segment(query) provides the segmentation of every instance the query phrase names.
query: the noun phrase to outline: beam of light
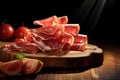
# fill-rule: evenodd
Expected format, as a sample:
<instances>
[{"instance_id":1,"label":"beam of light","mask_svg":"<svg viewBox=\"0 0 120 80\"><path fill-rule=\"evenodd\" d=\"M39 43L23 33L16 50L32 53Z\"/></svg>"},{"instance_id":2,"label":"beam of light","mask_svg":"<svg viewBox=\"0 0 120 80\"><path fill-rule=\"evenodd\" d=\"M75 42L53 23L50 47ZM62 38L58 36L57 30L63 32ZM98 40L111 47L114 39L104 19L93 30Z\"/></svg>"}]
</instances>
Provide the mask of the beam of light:
<instances>
[{"instance_id":1,"label":"beam of light","mask_svg":"<svg viewBox=\"0 0 120 80\"><path fill-rule=\"evenodd\" d=\"M90 35L91 35L96 27L96 25L102 12L102 11L107 0L98 0L95 8L93 12L87 25L89 25L86 27L89 27L90 25L89 31L88 31Z\"/></svg>"},{"instance_id":2,"label":"beam of light","mask_svg":"<svg viewBox=\"0 0 120 80\"><path fill-rule=\"evenodd\" d=\"M73 16L73 19L76 20L81 24L85 23L84 24L84 26L82 25L81 27L85 27L86 30L85 30L88 35L92 35L93 32L96 27L96 25L99 19L103 9L107 0L84 0L83 4L80 6L79 7L75 12Z\"/></svg>"},{"instance_id":3,"label":"beam of light","mask_svg":"<svg viewBox=\"0 0 120 80\"><path fill-rule=\"evenodd\" d=\"M95 4L96 0L85 0L78 8L75 12L73 16L73 19L78 20L79 23L83 23L83 22L90 11L94 4Z\"/></svg>"},{"instance_id":4,"label":"beam of light","mask_svg":"<svg viewBox=\"0 0 120 80\"><path fill-rule=\"evenodd\" d=\"M96 73L94 68L90 70L91 74L91 76L95 79L99 79L99 75L97 74Z\"/></svg>"}]
</instances>

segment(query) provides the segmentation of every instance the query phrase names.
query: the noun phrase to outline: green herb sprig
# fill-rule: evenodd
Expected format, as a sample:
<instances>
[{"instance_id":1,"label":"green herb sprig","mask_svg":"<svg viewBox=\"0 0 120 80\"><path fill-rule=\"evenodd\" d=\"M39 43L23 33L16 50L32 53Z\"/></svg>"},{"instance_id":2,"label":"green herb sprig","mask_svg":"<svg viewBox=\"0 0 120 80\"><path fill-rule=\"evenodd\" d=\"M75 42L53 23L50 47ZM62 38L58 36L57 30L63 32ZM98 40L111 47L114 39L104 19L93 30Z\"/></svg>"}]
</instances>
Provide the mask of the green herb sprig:
<instances>
[{"instance_id":1,"label":"green herb sprig","mask_svg":"<svg viewBox=\"0 0 120 80\"><path fill-rule=\"evenodd\" d=\"M24 57L25 59L25 54L18 54L17 53L16 58L22 60Z\"/></svg>"}]
</instances>

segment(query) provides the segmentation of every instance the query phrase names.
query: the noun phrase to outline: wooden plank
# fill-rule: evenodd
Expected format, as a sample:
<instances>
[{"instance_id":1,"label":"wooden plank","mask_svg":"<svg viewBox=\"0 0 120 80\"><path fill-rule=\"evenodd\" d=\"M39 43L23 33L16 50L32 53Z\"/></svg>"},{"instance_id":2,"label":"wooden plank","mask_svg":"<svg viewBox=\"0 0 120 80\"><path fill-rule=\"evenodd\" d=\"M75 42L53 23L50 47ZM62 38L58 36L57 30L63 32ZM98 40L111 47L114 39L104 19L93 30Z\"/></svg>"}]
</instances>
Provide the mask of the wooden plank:
<instances>
[{"instance_id":1,"label":"wooden plank","mask_svg":"<svg viewBox=\"0 0 120 80\"><path fill-rule=\"evenodd\" d=\"M107 46L104 50L104 60L103 65L99 67L94 68L93 67L94 71L91 71L91 73L93 80L120 80L120 76L119 78L120 74L120 67L119 58L120 60L119 53L117 51L119 50L115 48L114 49L112 45L112 48L110 45L109 47Z\"/></svg>"},{"instance_id":2,"label":"wooden plank","mask_svg":"<svg viewBox=\"0 0 120 80\"><path fill-rule=\"evenodd\" d=\"M79 73L75 72L77 73L73 73L61 74L55 74L55 79L53 80L91 80L91 77L90 72L91 71L87 70L83 72L77 72Z\"/></svg>"},{"instance_id":3,"label":"wooden plank","mask_svg":"<svg viewBox=\"0 0 120 80\"><path fill-rule=\"evenodd\" d=\"M57 68L59 69L53 68L51 71L51 68L47 68L45 69L43 68L41 72L37 75L38 78L36 80L38 79L39 80L40 77L40 80L91 80L91 76L90 71L89 69L82 71L76 68L77 69L70 68L72 69L64 68L65 69L61 68Z\"/></svg>"},{"instance_id":4,"label":"wooden plank","mask_svg":"<svg viewBox=\"0 0 120 80\"><path fill-rule=\"evenodd\" d=\"M43 53L33 54L29 54L18 52L12 52L1 50L0 52L3 54L0 54L0 60L7 61L16 59L16 55L19 54L25 54L26 57L38 59L44 62L44 67L86 67L96 64L101 64L103 61L103 50L95 45L89 44L88 43L86 50L84 51L71 51L65 55L60 56L56 55L47 55Z\"/></svg>"},{"instance_id":5,"label":"wooden plank","mask_svg":"<svg viewBox=\"0 0 120 80\"><path fill-rule=\"evenodd\" d=\"M120 63L117 63L115 68L116 74L117 79L120 80Z\"/></svg>"},{"instance_id":6,"label":"wooden plank","mask_svg":"<svg viewBox=\"0 0 120 80\"><path fill-rule=\"evenodd\" d=\"M90 72L90 70L80 71L76 69L75 71L71 69L71 71L66 72L64 69L63 71L59 70L58 71L54 70L53 72L49 72L49 70L48 70L45 72L40 71L38 74L25 75L11 76L12 77L6 76L8 77L5 76L1 78L0 79L5 80L3 79L7 80L5 79L10 80L8 79L15 80L13 79L17 80L15 79L24 80L30 79L37 80L92 80Z\"/></svg>"},{"instance_id":7,"label":"wooden plank","mask_svg":"<svg viewBox=\"0 0 120 80\"><path fill-rule=\"evenodd\" d=\"M60 73L41 73L36 76L35 80L92 80L90 72L90 70L85 70L87 71L81 72L76 71L75 73L70 72L68 73L64 73L64 70L62 74L62 72Z\"/></svg>"},{"instance_id":8,"label":"wooden plank","mask_svg":"<svg viewBox=\"0 0 120 80\"><path fill-rule=\"evenodd\" d=\"M113 52L116 62L116 64L120 64L120 48L112 48L114 49L110 52Z\"/></svg>"},{"instance_id":9,"label":"wooden plank","mask_svg":"<svg viewBox=\"0 0 120 80\"><path fill-rule=\"evenodd\" d=\"M120 80L120 79L117 75L115 69L116 68L114 62L110 61L107 62L107 60L102 66L95 68L94 67L95 71L95 74L99 77L96 77L92 76L93 80ZM92 75L94 74L92 73L91 73Z\"/></svg>"}]
</instances>

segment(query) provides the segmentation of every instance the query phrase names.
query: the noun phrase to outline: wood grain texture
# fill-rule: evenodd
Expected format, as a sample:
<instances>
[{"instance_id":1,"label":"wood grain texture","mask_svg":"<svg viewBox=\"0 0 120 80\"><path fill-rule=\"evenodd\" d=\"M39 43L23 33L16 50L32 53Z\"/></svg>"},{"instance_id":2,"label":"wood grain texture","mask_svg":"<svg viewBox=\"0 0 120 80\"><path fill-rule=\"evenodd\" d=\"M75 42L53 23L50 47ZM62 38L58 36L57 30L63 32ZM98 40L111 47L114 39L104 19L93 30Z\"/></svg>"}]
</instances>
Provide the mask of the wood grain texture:
<instances>
[{"instance_id":1,"label":"wood grain texture","mask_svg":"<svg viewBox=\"0 0 120 80\"><path fill-rule=\"evenodd\" d=\"M102 49L104 50L104 60L102 65L97 67L93 67L88 69L76 68L72 69L74 68L63 68L65 69L57 68L58 69L54 68L43 68L38 74L32 75L23 75L11 77L7 77L1 74L0 76L0 80L19 80L17 79L22 80L120 80L120 45L119 47L117 46L112 45L100 44Z\"/></svg>"},{"instance_id":2,"label":"wood grain texture","mask_svg":"<svg viewBox=\"0 0 120 80\"><path fill-rule=\"evenodd\" d=\"M119 63L120 59L120 51L119 47L114 46L114 48L112 44L112 47L110 44L109 46L105 46L104 49L104 61L102 66L95 68L94 67L95 73L98 77L98 78L91 77L94 79L92 80L120 80L120 76L119 78L120 74L120 61Z\"/></svg>"},{"instance_id":3,"label":"wood grain texture","mask_svg":"<svg viewBox=\"0 0 120 80\"><path fill-rule=\"evenodd\" d=\"M7 61L16 59L16 55L19 54L25 54L25 56L31 58L38 59L42 61L43 61L44 65L44 67L63 67L61 68L69 67L73 68L76 67L76 68L80 67L82 68L87 67L92 65L101 64L103 63L103 50L95 45L89 44L88 44L85 51L70 51L70 52L66 54L61 56L55 55L48 55L43 53L33 54L28 54L21 52L13 52L2 50L0 52L1 52L0 56L0 60L3 61Z\"/></svg>"}]
</instances>

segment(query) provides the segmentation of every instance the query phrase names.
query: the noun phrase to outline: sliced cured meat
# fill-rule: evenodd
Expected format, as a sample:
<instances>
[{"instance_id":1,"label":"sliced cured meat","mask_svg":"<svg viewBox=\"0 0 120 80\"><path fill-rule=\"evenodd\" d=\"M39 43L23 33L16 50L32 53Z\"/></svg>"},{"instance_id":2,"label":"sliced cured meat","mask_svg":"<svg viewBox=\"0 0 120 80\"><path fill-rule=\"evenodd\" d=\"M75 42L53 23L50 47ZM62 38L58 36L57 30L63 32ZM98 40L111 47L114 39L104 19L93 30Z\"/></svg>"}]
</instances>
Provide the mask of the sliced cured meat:
<instances>
[{"instance_id":1,"label":"sliced cured meat","mask_svg":"<svg viewBox=\"0 0 120 80\"><path fill-rule=\"evenodd\" d=\"M33 30L32 31L36 33L41 33L49 35L51 35L55 34L55 33L58 29L60 27L56 27L50 26L49 27L45 27L37 28Z\"/></svg>"},{"instance_id":2,"label":"sliced cured meat","mask_svg":"<svg viewBox=\"0 0 120 80\"><path fill-rule=\"evenodd\" d=\"M36 25L42 25L43 27L54 26L58 24L59 24L57 16L54 15L54 16L49 17L44 19L38 20L33 21L33 24Z\"/></svg>"},{"instance_id":3,"label":"sliced cured meat","mask_svg":"<svg viewBox=\"0 0 120 80\"><path fill-rule=\"evenodd\" d=\"M36 53L42 51L44 53L66 53L70 51L68 50L83 50L81 51L85 50L87 42L88 42L87 37L87 35L79 34L80 29L80 25L78 24L68 24L68 18L69 17L65 16L58 17L54 15L50 17L44 19L38 20L33 21L33 24L36 25L42 25L38 28L36 28L30 29L31 34L30 36L28 35L26 36L22 39L15 40L14 43L8 45L4 45L7 47L3 48L9 50L13 51L11 50L16 50L20 51Z\"/></svg>"},{"instance_id":4,"label":"sliced cured meat","mask_svg":"<svg viewBox=\"0 0 120 80\"><path fill-rule=\"evenodd\" d=\"M67 24L68 22L68 17L66 16L60 16L62 17L58 17L59 24Z\"/></svg>"},{"instance_id":5,"label":"sliced cured meat","mask_svg":"<svg viewBox=\"0 0 120 80\"><path fill-rule=\"evenodd\" d=\"M64 24L62 25L66 28L64 28L65 32L69 33L70 34L79 34L80 29L80 25L78 24Z\"/></svg>"},{"instance_id":6,"label":"sliced cured meat","mask_svg":"<svg viewBox=\"0 0 120 80\"><path fill-rule=\"evenodd\" d=\"M42 39L43 40L53 39L57 39L64 35L64 27L63 26L55 27L51 26L53 27L43 27L35 29L32 29L34 37L38 37Z\"/></svg>"},{"instance_id":7,"label":"sliced cured meat","mask_svg":"<svg viewBox=\"0 0 120 80\"><path fill-rule=\"evenodd\" d=\"M62 51L62 49L65 44L58 41L58 40L53 39L51 40L44 40L43 42L46 46L51 47L43 52L57 52L57 53L61 51ZM44 48L44 47L43 46L43 48Z\"/></svg>"},{"instance_id":8,"label":"sliced cured meat","mask_svg":"<svg viewBox=\"0 0 120 80\"><path fill-rule=\"evenodd\" d=\"M48 46L44 44L44 42L39 38L33 38L34 42L38 45L40 46L40 50L43 52L46 52L44 51L48 50L46 51L51 50L51 47Z\"/></svg>"},{"instance_id":9,"label":"sliced cured meat","mask_svg":"<svg viewBox=\"0 0 120 80\"><path fill-rule=\"evenodd\" d=\"M60 40L58 39L54 39L44 40L38 39L34 39L35 43L39 45L42 51L42 52L50 54L53 53L59 54L57 53L63 53L64 52L65 53L69 50L70 46L74 43L70 41L75 41L70 39L75 39L71 36L66 36L65 38ZM61 40L62 40L62 41L61 42ZM63 42L63 40L64 40L64 41Z\"/></svg>"},{"instance_id":10,"label":"sliced cured meat","mask_svg":"<svg viewBox=\"0 0 120 80\"><path fill-rule=\"evenodd\" d=\"M5 44L1 47L1 49L9 51L13 51L17 49L12 46L16 43L13 42L11 42L13 43Z\"/></svg>"},{"instance_id":11,"label":"sliced cured meat","mask_svg":"<svg viewBox=\"0 0 120 80\"><path fill-rule=\"evenodd\" d=\"M74 36L74 42L72 46L71 45L70 50L77 50L84 51L86 48L88 41L87 35L81 34L72 35Z\"/></svg>"},{"instance_id":12,"label":"sliced cured meat","mask_svg":"<svg viewBox=\"0 0 120 80\"><path fill-rule=\"evenodd\" d=\"M73 38L72 34L64 33L64 35L62 39L62 43L69 44L71 46L74 42L74 36Z\"/></svg>"},{"instance_id":13,"label":"sliced cured meat","mask_svg":"<svg viewBox=\"0 0 120 80\"><path fill-rule=\"evenodd\" d=\"M49 17L44 19L38 20L33 21L33 24L36 25L40 25L44 27L55 26L59 24L67 24L68 22L68 18L69 17L65 16L58 17L54 15L54 16Z\"/></svg>"},{"instance_id":14,"label":"sliced cured meat","mask_svg":"<svg viewBox=\"0 0 120 80\"><path fill-rule=\"evenodd\" d=\"M23 48L21 49L25 52L32 53L36 53L40 52L40 48L39 47L36 43L32 43L28 42L29 43L24 42L26 43L16 44L16 45L21 48Z\"/></svg>"},{"instance_id":15,"label":"sliced cured meat","mask_svg":"<svg viewBox=\"0 0 120 80\"><path fill-rule=\"evenodd\" d=\"M53 54L56 53L56 54L59 53L64 52L62 51L65 44L65 43L58 42L60 41L56 39L46 40L39 40L39 41L35 39L35 43L39 45L42 51L42 52L50 54L53 53ZM70 47L70 46L69 45L69 47Z\"/></svg>"},{"instance_id":16,"label":"sliced cured meat","mask_svg":"<svg viewBox=\"0 0 120 80\"><path fill-rule=\"evenodd\" d=\"M74 43L70 48L70 50L79 51L84 51L86 48L86 42L81 42L83 43Z\"/></svg>"},{"instance_id":17,"label":"sliced cured meat","mask_svg":"<svg viewBox=\"0 0 120 80\"><path fill-rule=\"evenodd\" d=\"M5 46L4 49L4 50L13 51L17 51L29 53L36 53L40 51L40 49L38 45L34 43L26 42L23 42L19 43L15 44L17 43L15 43L3 45Z\"/></svg>"},{"instance_id":18,"label":"sliced cured meat","mask_svg":"<svg viewBox=\"0 0 120 80\"><path fill-rule=\"evenodd\" d=\"M81 34L77 34L72 36L74 36L74 42L77 43L87 42L87 38L88 40L87 35Z\"/></svg>"}]
</instances>

